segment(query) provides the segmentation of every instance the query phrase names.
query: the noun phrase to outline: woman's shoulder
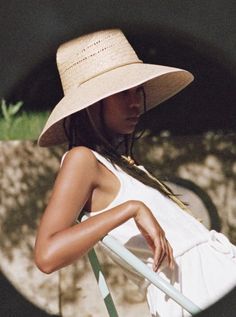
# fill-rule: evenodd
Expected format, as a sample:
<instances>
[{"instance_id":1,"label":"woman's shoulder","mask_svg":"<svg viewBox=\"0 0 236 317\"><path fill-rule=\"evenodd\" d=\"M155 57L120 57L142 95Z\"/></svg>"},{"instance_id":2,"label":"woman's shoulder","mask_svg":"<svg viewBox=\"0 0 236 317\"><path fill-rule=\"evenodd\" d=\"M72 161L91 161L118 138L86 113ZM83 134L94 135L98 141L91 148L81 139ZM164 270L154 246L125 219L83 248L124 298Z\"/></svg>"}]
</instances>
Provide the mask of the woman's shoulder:
<instances>
[{"instance_id":1,"label":"woman's shoulder","mask_svg":"<svg viewBox=\"0 0 236 317\"><path fill-rule=\"evenodd\" d=\"M82 168L86 170L89 169L98 167L97 160L91 149L87 147L83 146L76 146L71 149L64 154L61 160L61 167L64 166L69 166L72 168L77 168L81 169Z\"/></svg>"}]
</instances>

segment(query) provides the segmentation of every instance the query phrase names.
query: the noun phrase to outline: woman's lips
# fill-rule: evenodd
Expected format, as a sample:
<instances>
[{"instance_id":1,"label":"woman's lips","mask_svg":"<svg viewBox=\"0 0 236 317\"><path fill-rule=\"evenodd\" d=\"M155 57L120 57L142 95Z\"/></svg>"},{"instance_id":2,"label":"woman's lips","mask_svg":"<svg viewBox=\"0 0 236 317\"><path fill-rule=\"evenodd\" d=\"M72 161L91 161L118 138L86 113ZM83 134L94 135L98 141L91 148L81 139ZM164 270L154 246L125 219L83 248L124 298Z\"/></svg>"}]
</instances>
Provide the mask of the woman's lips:
<instances>
[{"instance_id":1,"label":"woman's lips","mask_svg":"<svg viewBox=\"0 0 236 317\"><path fill-rule=\"evenodd\" d=\"M139 121L139 117L137 116L133 117L130 117L126 119L128 121L132 123L137 123Z\"/></svg>"}]
</instances>

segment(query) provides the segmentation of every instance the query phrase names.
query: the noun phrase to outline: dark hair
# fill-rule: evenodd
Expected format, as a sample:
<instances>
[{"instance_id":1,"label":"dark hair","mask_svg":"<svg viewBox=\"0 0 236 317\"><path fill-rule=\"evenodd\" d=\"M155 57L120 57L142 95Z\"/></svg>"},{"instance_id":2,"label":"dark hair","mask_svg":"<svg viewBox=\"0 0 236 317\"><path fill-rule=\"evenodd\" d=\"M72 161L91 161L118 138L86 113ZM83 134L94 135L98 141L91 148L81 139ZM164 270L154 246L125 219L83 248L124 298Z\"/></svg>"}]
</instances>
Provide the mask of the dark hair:
<instances>
[{"instance_id":1,"label":"dark hair","mask_svg":"<svg viewBox=\"0 0 236 317\"><path fill-rule=\"evenodd\" d=\"M156 189L171 199L183 209L187 210L187 204L178 199L176 194L174 194L170 188L162 182L149 173L147 173L139 168L136 164L130 164L118 151L118 149L122 144L125 148L125 155L133 157L133 146L135 141L141 137L145 130L142 131L138 136L136 131L130 135L123 135L122 139L118 145L113 146L104 120L103 111L103 103L101 99L100 104L100 111L99 113L101 122L102 130L98 129L87 108L75 113L64 119L63 124L64 129L68 142L68 150L76 146L85 146L99 153L112 163L115 169L117 165L128 174L145 184ZM144 88L142 88L144 100L144 112L146 112L146 97ZM136 159L134 159L134 163L138 163Z\"/></svg>"}]
</instances>

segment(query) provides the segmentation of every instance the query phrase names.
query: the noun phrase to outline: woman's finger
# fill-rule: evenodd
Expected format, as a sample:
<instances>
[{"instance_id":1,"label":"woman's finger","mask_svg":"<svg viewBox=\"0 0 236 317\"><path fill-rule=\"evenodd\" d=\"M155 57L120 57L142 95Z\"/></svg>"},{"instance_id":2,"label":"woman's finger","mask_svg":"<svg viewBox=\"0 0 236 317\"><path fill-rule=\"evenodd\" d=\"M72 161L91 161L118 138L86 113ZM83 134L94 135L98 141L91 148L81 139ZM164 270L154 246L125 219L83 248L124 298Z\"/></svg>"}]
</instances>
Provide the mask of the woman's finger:
<instances>
[{"instance_id":1,"label":"woman's finger","mask_svg":"<svg viewBox=\"0 0 236 317\"><path fill-rule=\"evenodd\" d=\"M162 250L158 263L158 269L162 263L162 262L166 255L166 250L164 240L162 236L160 240L161 242L161 250Z\"/></svg>"},{"instance_id":2,"label":"woman's finger","mask_svg":"<svg viewBox=\"0 0 236 317\"><path fill-rule=\"evenodd\" d=\"M173 250L169 243L167 239L165 239L166 241L166 248L167 252L168 264L171 270L173 270L174 266L174 263Z\"/></svg>"},{"instance_id":3,"label":"woman's finger","mask_svg":"<svg viewBox=\"0 0 236 317\"><path fill-rule=\"evenodd\" d=\"M167 239L165 239L166 241L165 240L166 244L167 257L168 263L168 265L171 269L171 263L172 259L170 245Z\"/></svg>"},{"instance_id":4,"label":"woman's finger","mask_svg":"<svg viewBox=\"0 0 236 317\"><path fill-rule=\"evenodd\" d=\"M167 257L168 260L168 246L166 242L167 241L165 237L162 237L162 249L163 251L162 256L159 261L158 266L159 267L160 267L166 257Z\"/></svg>"},{"instance_id":5,"label":"woman's finger","mask_svg":"<svg viewBox=\"0 0 236 317\"><path fill-rule=\"evenodd\" d=\"M174 267L174 261L173 250L170 244L169 243L168 241L168 248L170 256L170 267L173 271Z\"/></svg>"},{"instance_id":6,"label":"woman's finger","mask_svg":"<svg viewBox=\"0 0 236 317\"><path fill-rule=\"evenodd\" d=\"M154 241L155 248L154 261L155 267L154 271L157 271L158 267L159 269L160 264L162 261L165 255L165 253L163 241L162 237L157 237L159 238Z\"/></svg>"},{"instance_id":7,"label":"woman's finger","mask_svg":"<svg viewBox=\"0 0 236 317\"><path fill-rule=\"evenodd\" d=\"M153 270L156 271L158 267L159 260L162 255L162 248L161 241L159 238L154 241L153 240L155 249L154 251L154 255Z\"/></svg>"}]
</instances>

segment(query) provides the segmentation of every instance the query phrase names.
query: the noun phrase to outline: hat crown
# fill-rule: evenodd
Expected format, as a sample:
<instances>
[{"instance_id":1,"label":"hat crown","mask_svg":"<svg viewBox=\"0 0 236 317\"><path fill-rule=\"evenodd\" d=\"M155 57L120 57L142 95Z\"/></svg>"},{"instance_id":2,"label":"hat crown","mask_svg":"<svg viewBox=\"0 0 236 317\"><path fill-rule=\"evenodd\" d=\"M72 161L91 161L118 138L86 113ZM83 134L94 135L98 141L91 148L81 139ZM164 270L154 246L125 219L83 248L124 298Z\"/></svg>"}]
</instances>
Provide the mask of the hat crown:
<instances>
[{"instance_id":1,"label":"hat crown","mask_svg":"<svg viewBox=\"0 0 236 317\"><path fill-rule=\"evenodd\" d=\"M138 57L121 30L117 29L113 29L111 30L104 30L85 35L70 41L60 46L57 52L57 64L61 79L63 89L66 96L73 88L77 88L84 83L89 80L108 71L130 64L143 62Z\"/></svg>"}]
</instances>

